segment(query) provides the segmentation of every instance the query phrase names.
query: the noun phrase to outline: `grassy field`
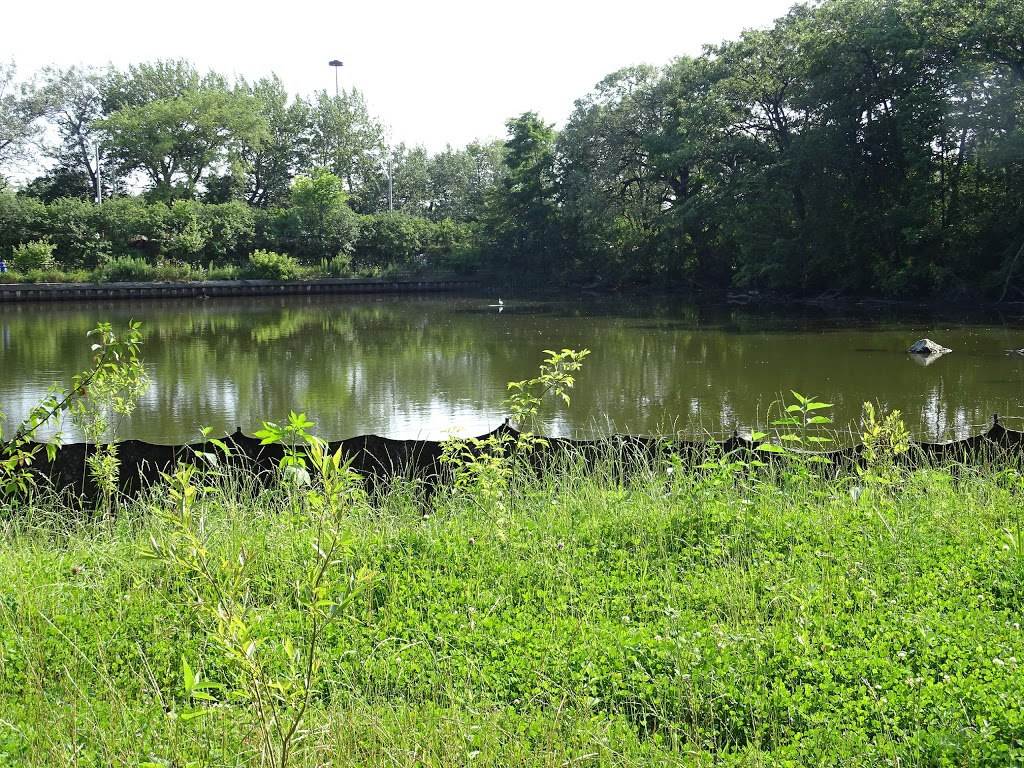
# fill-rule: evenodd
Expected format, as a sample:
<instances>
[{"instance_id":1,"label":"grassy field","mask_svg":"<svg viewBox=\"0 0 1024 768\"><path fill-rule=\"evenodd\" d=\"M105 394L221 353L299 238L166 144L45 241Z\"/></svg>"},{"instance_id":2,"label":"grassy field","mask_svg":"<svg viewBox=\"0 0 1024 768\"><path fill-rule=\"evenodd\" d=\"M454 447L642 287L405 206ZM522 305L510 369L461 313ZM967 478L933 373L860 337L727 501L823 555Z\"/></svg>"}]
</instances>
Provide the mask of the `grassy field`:
<instances>
[{"instance_id":1,"label":"grassy field","mask_svg":"<svg viewBox=\"0 0 1024 768\"><path fill-rule=\"evenodd\" d=\"M1024 763L1024 553L1021 538L1022 476L1008 469L917 471L886 487L859 489L856 478L821 480L806 472L755 480L725 469L694 476L656 466L624 483L613 471L566 466L538 481L518 472L499 488L471 484L425 497L416 483L403 482L373 499L350 488L335 496L290 487L258 488L246 477L191 478L187 526L182 527L182 502L163 488L98 520L84 521L53 499L4 512L0 541L0 765L246 766L284 762L272 742L285 723L298 721L287 764L392 766L791 765L1001 766ZM296 588L323 564L323 596L351 595L330 620ZM244 617L244 634L218 623L218 609ZM261 736L260 711L278 711ZM326 535L336 547L326 559L319 554ZM208 563L206 576L182 563Z\"/></svg>"}]
</instances>

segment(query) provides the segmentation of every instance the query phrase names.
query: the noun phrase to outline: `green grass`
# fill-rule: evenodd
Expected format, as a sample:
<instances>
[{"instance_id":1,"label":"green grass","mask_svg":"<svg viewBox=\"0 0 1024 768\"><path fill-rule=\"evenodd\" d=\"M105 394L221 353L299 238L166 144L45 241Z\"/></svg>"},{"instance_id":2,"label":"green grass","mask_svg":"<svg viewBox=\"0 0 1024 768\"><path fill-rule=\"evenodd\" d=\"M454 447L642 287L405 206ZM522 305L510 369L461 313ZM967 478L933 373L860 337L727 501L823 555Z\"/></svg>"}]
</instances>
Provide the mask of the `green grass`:
<instances>
[{"instance_id":1,"label":"green grass","mask_svg":"<svg viewBox=\"0 0 1024 768\"><path fill-rule=\"evenodd\" d=\"M360 566L377 573L372 586L327 631L316 688L294 764L419 766L736 765L1005 765L1024 762L1024 618L1024 553L1019 536L1022 483L1015 471L918 471L887 494L866 492L855 501L848 482L771 478L763 483L652 470L625 484L611 472L569 466L539 482L517 474L499 507L490 496L439 492L425 505L417 488L407 483L350 509L351 550L333 572L338 588ZM139 556L152 535L163 535L160 488L148 500L121 509L115 519L80 523L55 500L7 512L0 540L0 765L259 765L260 753L249 701L220 699L205 716L186 719L195 707L184 694L182 656L205 679L225 681L235 672L211 640L181 573ZM314 536L301 494L285 489L255 491L245 477L205 493L201 502L210 549L230 558L242 542L254 558L247 586L259 625L270 639L302 633L293 585L309 561Z\"/></svg>"}]
</instances>

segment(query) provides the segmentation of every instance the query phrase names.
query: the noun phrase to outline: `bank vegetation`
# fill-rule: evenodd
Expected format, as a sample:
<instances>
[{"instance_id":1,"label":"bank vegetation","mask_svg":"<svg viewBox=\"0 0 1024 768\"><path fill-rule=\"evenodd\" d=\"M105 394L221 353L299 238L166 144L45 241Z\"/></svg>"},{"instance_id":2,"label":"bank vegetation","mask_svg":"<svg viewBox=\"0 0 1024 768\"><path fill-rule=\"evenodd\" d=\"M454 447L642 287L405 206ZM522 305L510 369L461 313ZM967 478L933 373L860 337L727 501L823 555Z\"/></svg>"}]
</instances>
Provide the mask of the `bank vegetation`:
<instances>
[{"instance_id":1,"label":"bank vegetation","mask_svg":"<svg viewBox=\"0 0 1024 768\"><path fill-rule=\"evenodd\" d=\"M795 6L770 28L752 30L661 66L633 65L611 73L580 99L560 130L533 112L510 118L506 142L479 143L430 155L422 147L388 146L360 91L293 96L274 76L253 83L195 70L187 61L157 61L120 69L50 68L18 82L12 65L3 69L0 171L35 163L46 172L0 194L0 254L31 279L49 279L46 267L124 272L245 269L252 252L267 251L341 275L412 269L491 270L514 284L570 284L595 290L643 285L817 296L849 295L1020 298L1024 228L1024 53L1024 14L1017 0L823 0Z\"/></svg>"}]
</instances>

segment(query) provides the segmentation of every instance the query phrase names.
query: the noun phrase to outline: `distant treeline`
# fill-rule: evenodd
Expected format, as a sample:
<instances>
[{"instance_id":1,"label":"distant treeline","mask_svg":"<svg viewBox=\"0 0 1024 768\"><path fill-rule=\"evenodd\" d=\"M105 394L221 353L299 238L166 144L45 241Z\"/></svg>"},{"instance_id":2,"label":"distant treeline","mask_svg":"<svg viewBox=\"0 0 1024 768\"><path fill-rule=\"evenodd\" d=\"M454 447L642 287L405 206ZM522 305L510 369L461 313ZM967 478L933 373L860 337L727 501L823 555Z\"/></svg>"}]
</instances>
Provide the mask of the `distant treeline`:
<instances>
[{"instance_id":1,"label":"distant treeline","mask_svg":"<svg viewBox=\"0 0 1024 768\"><path fill-rule=\"evenodd\" d=\"M423 148L389 147L357 90L292 98L276 78L231 83L216 73L201 75L185 62L142 63L127 70L45 70L16 90L13 67L1 72L0 170L9 169L43 138L49 170L17 191L0 195L0 256L29 239L50 239L56 260L112 258L142 235L155 245L150 257L200 261L244 258L250 248L264 248L304 259L351 257L368 264L420 259L462 269L486 267L525 283L729 287L803 295L974 296L1021 298L1024 293L1024 9L1019 0L826 0L794 7L770 29L752 31L660 68L636 65L611 74L580 100L560 132L533 112L508 120L508 140L429 155ZM101 228L68 198L90 201L98 178L103 196L119 207Z\"/></svg>"}]
</instances>

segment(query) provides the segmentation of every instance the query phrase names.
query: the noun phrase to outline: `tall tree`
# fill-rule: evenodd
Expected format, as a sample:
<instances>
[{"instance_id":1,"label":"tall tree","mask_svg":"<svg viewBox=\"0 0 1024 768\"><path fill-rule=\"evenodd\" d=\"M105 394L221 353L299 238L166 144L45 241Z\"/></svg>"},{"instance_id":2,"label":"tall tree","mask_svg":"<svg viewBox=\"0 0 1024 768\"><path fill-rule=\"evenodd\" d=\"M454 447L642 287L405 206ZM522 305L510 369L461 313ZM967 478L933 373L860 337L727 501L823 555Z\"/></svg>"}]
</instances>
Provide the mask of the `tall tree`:
<instances>
[{"instance_id":1,"label":"tall tree","mask_svg":"<svg viewBox=\"0 0 1024 768\"><path fill-rule=\"evenodd\" d=\"M380 179L385 173L384 164L387 154L387 146L384 139L384 128L370 113L362 93L354 88L329 97L325 90L315 93L312 101L305 169L325 168L343 181L352 206L359 212L369 212L374 208L369 186L379 189Z\"/></svg>"},{"instance_id":2,"label":"tall tree","mask_svg":"<svg viewBox=\"0 0 1024 768\"><path fill-rule=\"evenodd\" d=\"M505 143L505 174L489 196L485 217L485 229L489 236L491 262L502 269L539 275L555 275L563 273L560 220L557 202L556 147L557 135L552 125L544 122L536 113L528 112L506 122L509 137Z\"/></svg>"},{"instance_id":3,"label":"tall tree","mask_svg":"<svg viewBox=\"0 0 1024 768\"><path fill-rule=\"evenodd\" d=\"M301 97L291 98L279 78L274 75L249 85L243 80L237 86L251 96L253 104L266 129L240 135L236 153L236 162L231 175L220 180L220 186L226 186L227 190L219 195L223 200L236 195L251 205L263 208L286 204L290 196L292 180L302 167L304 153L309 131L310 107L307 101Z\"/></svg>"},{"instance_id":4,"label":"tall tree","mask_svg":"<svg viewBox=\"0 0 1024 768\"><path fill-rule=\"evenodd\" d=\"M131 65L126 73L112 73L105 99L108 115L100 124L106 134L109 151L119 162L122 173L139 172L148 183L151 197L158 199L193 198L210 172L224 171L238 159L237 151L244 144L255 144L267 129L251 97L241 89L232 89L221 75L211 72L203 76L185 61L161 61L154 64Z\"/></svg>"},{"instance_id":5,"label":"tall tree","mask_svg":"<svg viewBox=\"0 0 1024 768\"><path fill-rule=\"evenodd\" d=\"M443 151L431 157L428 165L429 201L427 216L436 221L447 219L458 222L469 222L478 220L482 215L487 194L498 182L503 169L504 144L496 140L488 143L472 142L462 149L454 150L450 145Z\"/></svg>"},{"instance_id":6,"label":"tall tree","mask_svg":"<svg viewBox=\"0 0 1024 768\"><path fill-rule=\"evenodd\" d=\"M567 228L574 233L574 253L588 263L576 263L579 270L600 272L605 278L622 279L643 273L649 278L656 277L664 265L659 240L662 233L663 215L673 196L672 186L653 162L654 142L665 128L668 106L659 87L660 72L648 65L623 69L606 77L591 94L577 101L575 110L559 137L561 191Z\"/></svg>"},{"instance_id":7,"label":"tall tree","mask_svg":"<svg viewBox=\"0 0 1024 768\"><path fill-rule=\"evenodd\" d=\"M52 108L52 100L48 91L40 88L32 81L18 82L16 78L17 70L12 60L9 64L0 64L0 173L26 159L26 152L43 131L41 120Z\"/></svg>"},{"instance_id":8,"label":"tall tree","mask_svg":"<svg viewBox=\"0 0 1024 768\"><path fill-rule=\"evenodd\" d=\"M91 201L96 195L98 182L103 184L107 194L119 187L116 162L102 153L100 147L103 137L99 124L103 117L103 95L106 79L106 70L90 67L73 66L63 70L49 66L42 71L44 86L52 96L53 108L47 120L56 140L44 149L44 153L54 164L44 178L46 189L42 195L43 199L55 199L61 197L75 197Z\"/></svg>"}]
</instances>

